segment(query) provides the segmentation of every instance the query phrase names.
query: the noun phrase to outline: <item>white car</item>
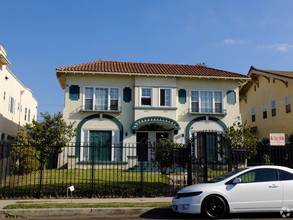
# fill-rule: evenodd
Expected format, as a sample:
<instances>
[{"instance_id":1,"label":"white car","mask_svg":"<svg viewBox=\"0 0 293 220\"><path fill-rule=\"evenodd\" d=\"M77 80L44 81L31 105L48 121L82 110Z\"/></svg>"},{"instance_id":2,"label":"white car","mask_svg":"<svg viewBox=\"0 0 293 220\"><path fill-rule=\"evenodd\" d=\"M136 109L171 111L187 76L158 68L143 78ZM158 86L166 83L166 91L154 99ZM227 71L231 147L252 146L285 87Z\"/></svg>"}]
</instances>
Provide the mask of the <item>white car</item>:
<instances>
[{"instance_id":1,"label":"white car","mask_svg":"<svg viewBox=\"0 0 293 220\"><path fill-rule=\"evenodd\" d=\"M172 211L180 213L203 214L211 218L220 218L224 216L228 213L238 213L269 212L280 212L280 213L293 211L293 169L280 166L264 165L262 166L257 166L244 168L227 173L214 179L207 183L197 184L186 187L178 191L176 196L172 199Z\"/></svg>"}]
</instances>

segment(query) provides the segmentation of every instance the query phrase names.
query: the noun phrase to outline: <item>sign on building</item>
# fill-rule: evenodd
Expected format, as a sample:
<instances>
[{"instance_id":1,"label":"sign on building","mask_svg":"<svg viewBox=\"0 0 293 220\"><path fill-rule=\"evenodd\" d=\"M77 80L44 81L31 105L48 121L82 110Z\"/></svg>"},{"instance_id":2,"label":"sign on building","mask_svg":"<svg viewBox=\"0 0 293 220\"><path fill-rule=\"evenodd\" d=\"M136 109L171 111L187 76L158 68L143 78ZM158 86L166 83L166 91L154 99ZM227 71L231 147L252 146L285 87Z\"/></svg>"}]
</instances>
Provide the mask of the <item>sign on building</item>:
<instances>
[{"instance_id":1,"label":"sign on building","mask_svg":"<svg viewBox=\"0 0 293 220\"><path fill-rule=\"evenodd\" d=\"M273 146L285 146L285 134L283 133L270 133L270 145Z\"/></svg>"}]
</instances>

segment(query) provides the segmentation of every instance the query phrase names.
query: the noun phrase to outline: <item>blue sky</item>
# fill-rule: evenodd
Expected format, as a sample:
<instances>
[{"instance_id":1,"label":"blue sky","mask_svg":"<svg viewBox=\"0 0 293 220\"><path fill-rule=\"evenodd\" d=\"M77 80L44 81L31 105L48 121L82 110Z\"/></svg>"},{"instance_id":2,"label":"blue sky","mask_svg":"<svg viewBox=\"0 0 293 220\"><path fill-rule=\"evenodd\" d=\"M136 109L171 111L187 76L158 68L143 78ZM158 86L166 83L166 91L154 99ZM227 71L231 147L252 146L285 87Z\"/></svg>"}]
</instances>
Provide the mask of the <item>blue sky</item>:
<instances>
[{"instance_id":1,"label":"blue sky","mask_svg":"<svg viewBox=\"0 0 293 220\"><path fill-rule=\"evenodd\" d=\"M12 64L9 68L25 85L32 90L39 103L39 112L48 112L53 114L63 110L64 92L61 88L55 75L55 68L65 66L95 61L100 59L117 61L163 63L190 64L204 63L209 67L240 73L246 75L251 66L263 69L293 71L293 0L287 0L144 0L25 0L0 0L1 12L0 43L6 50L9 59Z\"/></svg>"}]
</instances>

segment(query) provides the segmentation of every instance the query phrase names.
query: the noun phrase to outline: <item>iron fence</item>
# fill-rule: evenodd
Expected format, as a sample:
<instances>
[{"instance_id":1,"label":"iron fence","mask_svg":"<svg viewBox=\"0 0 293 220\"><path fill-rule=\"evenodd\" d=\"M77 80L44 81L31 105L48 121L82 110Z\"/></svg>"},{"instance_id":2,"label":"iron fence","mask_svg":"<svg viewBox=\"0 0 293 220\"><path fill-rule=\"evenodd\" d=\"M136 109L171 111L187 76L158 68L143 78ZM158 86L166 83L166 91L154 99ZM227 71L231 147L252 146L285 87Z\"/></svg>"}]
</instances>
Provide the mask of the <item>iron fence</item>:
<instances>
[{"instance_id":1,"label":"iron fence","mask_svg":"<svg viewBox=\"0 0 293 220\"><path fill-rule=\"evenodd\" d=\"M178 189L191 184L205 182L215 177L242 166L264 164L284 165L293 168L293 146L279 147L266 146L258 149L258 153L254 158L246 159L246 151L241 149L231 149L230 141L220 134L213 132L199 132L191 139L189 144L185 146L177 146L170 151L163 152L163 157L159 157L159 144L149 142L118 145L78 145L72 144L64 147L56 146L18 146L0 143L0 198L27 198L66 197L68 187L75 186L74 197L134 197L171 196L175 194Z\"/></svg>"}]
</instances>

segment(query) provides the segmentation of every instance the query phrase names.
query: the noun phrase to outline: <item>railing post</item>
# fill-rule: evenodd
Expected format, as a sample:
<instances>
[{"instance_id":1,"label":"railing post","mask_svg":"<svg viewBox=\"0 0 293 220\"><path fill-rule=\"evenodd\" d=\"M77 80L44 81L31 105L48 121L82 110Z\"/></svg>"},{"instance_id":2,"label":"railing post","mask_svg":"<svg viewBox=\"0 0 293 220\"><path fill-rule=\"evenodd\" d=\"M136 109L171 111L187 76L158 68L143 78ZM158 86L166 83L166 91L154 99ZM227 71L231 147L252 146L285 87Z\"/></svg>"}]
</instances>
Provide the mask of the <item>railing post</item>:
<instances>
[{"instance_id":1,"label":"railing post","mask_svg":"<svg viewBox=\"0 0 293 220\"><path fill-rule=\"evenodd\" d=\"M40 169L40 173L39 188L39 196L37 197L41 198L42 196L42 188L43 178L44 162L44 146L42 143L41 148L41 154L40 158L41 162L40 160L41 164Z\"/></svg>"},{"instance_id":2,"label":"railing post","mask_svg":"<svg viewBox=\"0 0 293 220\"><path fill-rule=\"evenodd\" d=\"M94 168L95 152L95 146L94 142L91 146L92 150L92 159L91 157L92 163L91 162L92 168L92 169L91 178L92 176L91 181L91 196L93 199L94 189Z\"/></svg>"},{"instance_id":3,"label":"railing post","mask_svg":"<svg viewBox=\"0 0 293 220\"><path fill-rule=\"evenodd\" d=\"M193 173L192 173L193 157L192 144L194 140L194 136L187 144L188 152L188 159L187 174L187 185L192 185L193 183L192 179Z\"/></svg>"}]
</instances>

